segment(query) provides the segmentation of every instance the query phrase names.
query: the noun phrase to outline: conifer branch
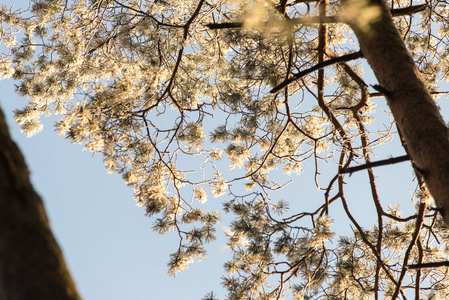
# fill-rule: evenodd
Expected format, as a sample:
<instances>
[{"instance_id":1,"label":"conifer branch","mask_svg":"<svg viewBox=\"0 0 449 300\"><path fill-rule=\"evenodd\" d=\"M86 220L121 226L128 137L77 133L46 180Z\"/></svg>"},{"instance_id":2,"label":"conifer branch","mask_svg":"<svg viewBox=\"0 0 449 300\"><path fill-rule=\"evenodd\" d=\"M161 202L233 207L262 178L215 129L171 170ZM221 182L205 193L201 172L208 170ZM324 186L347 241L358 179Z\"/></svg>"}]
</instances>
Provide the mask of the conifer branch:
<instances>
[{"instance_id":1,"label":"conifer branch","mask_svg":"<svg viewBox=\"0 0 449 300\"><path fill-rule=\"evenodd\" d=\"M397 299L398 295L402 291L401 286L407 271L407 264L410 257L413 249L419 238L420 234L424 221L425 216L425 212L427 208L427 204L426 201L422 201L420 204L418 215L415 226L414 232L412 236L412 239L405 253L401 273L398 279L398 283L396 286L395 292L393 294L392 299Z\"/></svg>"},{"instance_id":2,"label":"conifer branch","mask_svg":"<svg viewBox=\"0 0 449 300\"><path fill-rule=\"evenodd\" d=\"M399 16L410 15L419 12L423 11L427 8L427 4L420 4L422 5L411 6L403 8L393 9L391 11L392 16L395 17Z\"/></svg>"},{"instance_id":3,"label":"conifer branch","mask_svg":"<svg viewBox=\"0 0 449 300\"><path fill-rule=\"evenodd\" d=\"M308 24L317 24L344 23L344 19L338 16L311 16L313 17L293 18L295 19L261 22L258 27L278 27L284 26L287 24L291 26L301 25ZM427 6L425 3L421 5L411 6L404 8L392 9L391 13L393 17L408 15L419 12L425 10ZM244 22L240 21L236 21L234 22L212 23L204 25L210 29L223 29L240 28L244 26Z\"/></svg>"},{"instance_id":4,"label":"conifer branch","mask_svg":"<svg viewBox=\"0 0 449 300\"><path fill-rule=\"evenodd\" d=\"M372 97L381 97L386 96L383 93L379 92L371 92L373 93L369 93L369 97L371 98ZM445 95L449 94L449 91L431 91L433 92L429 92L433 95L438 95L445 94Z\"/></svg>"},{"instance_id":5,"label":"conifer branch","mask_svg":"<svg viewBox=\"0 0 449 300\"><path fill-rule=\"evenodd\" d=\"M344 168L346 169L341 169L339 173L341 174L348 173L352 174L354 172L374 167L388 165L410 160L410 157L407 155L397 157L383 160L381 160L369 163L354 167Z\"/></svg>"},{"instance_id":6,"label":"conifer branch","mask_svg":"<svg viewBox=\"0 0 449 300\"><path fill-rule=\"evenodd\" d=\"M440 262L437 262L427 263L408 265L409 270L410 269L417 269L430 268L445 267L443 266L449 267L449 261L444 261Z\"/></svg>"},{"instance_id":7,"label":"conifer branch","mask_svg":"<svg viewBox=\"0 0 449 300\"><path fill-rule=\"evenodd\" d=\"M293 26L305 24L315 24L322 23L320 24L334 23L338 23L342 22L338 17L330 16L322 17L315 16L311 17L297 18L286 20L276 20L265 22L260 22L257 27L283 27L287 25ZM237 22L211 23L204 25L210 29L219 29L240 28L244 26L244 22L238 21Z\"/></svg>"},{"instance_id":8,"label":"conifer branch","mask_svg":"<svg viewBox=\"0 0 449 300\"><path fill-rule=\"evenodd\" d=\"M294 76L290 78L285 80L277 86L273 88L270 92L271 93L276 93L287 86L288 85L306 75L330 65L337 63L344 62L356 59L363 57L363 55L361 51L360 51L348 54L338 57L330 59L321 63L319 63L308 69L292 75L294 75Z\"/></svg>"}]
</instances>

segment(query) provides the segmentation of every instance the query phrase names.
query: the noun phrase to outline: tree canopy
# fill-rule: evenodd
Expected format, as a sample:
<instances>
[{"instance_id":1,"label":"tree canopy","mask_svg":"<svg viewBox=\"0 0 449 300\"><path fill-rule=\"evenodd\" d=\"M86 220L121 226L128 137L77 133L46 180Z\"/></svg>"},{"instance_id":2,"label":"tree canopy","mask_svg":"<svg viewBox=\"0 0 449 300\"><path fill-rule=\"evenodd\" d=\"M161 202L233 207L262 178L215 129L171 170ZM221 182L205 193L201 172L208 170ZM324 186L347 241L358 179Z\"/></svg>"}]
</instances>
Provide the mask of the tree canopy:
<instances>
[{"instance_id":1,"label":"tree canopy","mask_svg":"<svg viewBox=\"0 0 449 300\"><path fill-rule=\"evenodd\" d=\"M415 145L413 138L429 134L407 129L414 123L419 128L430 119L442 123L441 116L423 111L424 118L408 109L397 107L402 99L394 85L406 92L406 98L423 90L437 98L442 95L449 71L449 10L447 1L431 0L421 2L366 0L223 1L219 0L32 0L26 9L2 6L0 10L2 51L0 59L0 73L17 81L16 93L30 100L27 106L15 112L16 120L29 137L42 129L39 119L42 115L61 114L56 130L74 143L82 143L88 150L102 155L107 171L120 173L134 192L135 200L153 220L153 229L161 235L173 230L179 237L179 247L169 256L168 269L172 275L184 270L195 260L205 258L207 245L215 240L217 223L229 221L228 244L233 258L225 264L223 282L230 299L279 299L287 296L299 299L348 299L387 298L443 299L449 297L447 272L446 225L438 212L449 218L439 197L434 205L430 194L437 195L432 171L421 166L419 150L432 156L433 146ZM410 172L416 171L416 180L410 183L410 199L382 199L374 167L409 159ZM352 208L345 182L349 175L367 177L369 189L352 196L369 207L373 223L366 227L362 214ZM397 54L390 45L378 48L380 27L390 31L386 24L392 17L401 39L414 61ZM402 142L402 157L375 163L375 157L392 138ZM319 197L301 197L303 177L313 178ZM385 107L383 97L387 98L394 115L377 107ZM293 185L296 197L281 192ZM222 198L221 208L210 200L212 196ZM409 72L418 77L418 83L408 80ZM335 222L352 225L343 231ZM398 66L411 65L405 75ZM441 162L441 172L448 171L446 161ZM395 110L410 114L399 118ZM379 83L369 71L371 65Z\"/></svg>"}]
</instances>

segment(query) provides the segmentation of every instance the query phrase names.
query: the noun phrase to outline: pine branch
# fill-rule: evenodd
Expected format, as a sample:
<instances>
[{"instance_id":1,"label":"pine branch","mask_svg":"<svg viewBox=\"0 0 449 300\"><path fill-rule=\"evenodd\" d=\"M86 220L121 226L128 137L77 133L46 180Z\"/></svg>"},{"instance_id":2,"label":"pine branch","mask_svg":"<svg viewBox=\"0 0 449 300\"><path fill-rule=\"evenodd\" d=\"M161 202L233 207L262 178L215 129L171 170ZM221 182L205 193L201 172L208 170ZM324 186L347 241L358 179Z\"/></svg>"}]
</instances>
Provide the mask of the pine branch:
<instances>
[{"instance_id":1,"label":"pine branch","mask_svg":"<svg viewBox=\"0 0 449 300\"><path fill-rule=\"evenodd\" d=\"M323 62L324 63L319 63L308 69L292 75L294 75L294 76L290 78L285 80L270 91L270 93L275 93L286 87L286 86L295 81L308 74L325 67L336 63L344 62L356 59L363 57L363 55L361 51L360 51L348 54L339 57L333 58Z\"/></svg>"},{"instance_id":2,"label":"pine branch","mask_svg":"<svg viewBox=\"0 0 449 300\"><path fill-rule=\"evenodd\" d=\"M382 95L386 97L391 99L392 97L392 93L383 87L379 85L375 84L377 85L372 85L372 87L376 90Z\"/></svg>"},{"instance_id":3,"label":"pine branch","mask_svg":"<svg viewBox=\"0 0 449 300\"><path fill-rule=\"evenodd\" d=\"M339 173L342 174L348 173L352 174L354 172L374 167L388 165L410 160L410 157L407 155L397 157L383 160L381 160L377 161L366 164L364 164L359 166L346 168L340 170Z\"/></svg>"},{"instance_id":4,"label":"pine branch","mask_svg":"<svg viewBox=\"0 0 449 300\"><path fill-rule=\"evenodd\" d=\"M208 27L210 29L224 29L239 28L243 27L243 22L226 22L224 23L209 23L204 26Z\"/></svg>"},{"instance_id":5,"label":"pine branch","mask_svg":"<svg viewBox=\"0 0 449 300\"><path fill-rule=\"evenodd\" d=\"M318 15L313 17L295 18L294 19L286 20L264 22L260 22L260 25L257 27L281 27L287 24L291 26L306 24L315 24L319 23L323 24L336 23L342 23L345 21L338 16L324 16L320 18ZM421 4L423 5L412 6L404 8L394 9L391 10L391 13L394 17L408 15L425 10L427 6L426 4ZM244 22L235 21L237 22L211 23L204 25L210 29L223 29L240 28L244 26Z\"/></svg>"},{"instance_id":6,"label":"pine branch","mask_svg":"<svg viewBox=\"0 0 449 300\"><path fill-rule=\"evenodd\" d=\"M434 268L446 266L449 267L449 261L444 261L440 262L437 262L427 263L408 265L409 270L410 269L415 269L430 268Z\"/></svg>"},{"instance_id":7,"label":"pine branch","mask_svg":"<svg viewBox=\"0 0 449 300\"><path fill-rule=\"evenodd\" d=\"M428 4L420 4L422 5L411 6L403 8L393 9L391 11L392 16L394 17L399 16L410 15L415 13L420 12L426 9L427 5Z\"/></svg>"},{"instance_id":8,"label":"pine branch","mask_svg":"<svg viewBox=\"0 0 449 300\"><path fill-rule=\"evenodd\" d=\"M315 16L313 17L296 18L288 20L276 20L265 22L260 22L258 27L283 27L287 25L294 26L304 24L315 24L322 23L320 24L333 23L338 23L342 21L337 17L331 16L321 17ZM204 25L211 29L219 29L240 28L244 26L244 22L227 22L223 23L211 23Z\"/></svg>"},{"instance_id":9,"label":"pine branch","mask_svg":"<svg viewBox=\"0 0 449 300\"><path fill-rule=\"evenodd\" d=\"M381 97L386 96L383 93L379 92L372 92L374 93L369 93L369 97L371 98L372 97ZM436 95L445 94L445 95L449 94L449 91L434 91L429 93L433 94L431 95Z\"/></svg>"}]
</instances>

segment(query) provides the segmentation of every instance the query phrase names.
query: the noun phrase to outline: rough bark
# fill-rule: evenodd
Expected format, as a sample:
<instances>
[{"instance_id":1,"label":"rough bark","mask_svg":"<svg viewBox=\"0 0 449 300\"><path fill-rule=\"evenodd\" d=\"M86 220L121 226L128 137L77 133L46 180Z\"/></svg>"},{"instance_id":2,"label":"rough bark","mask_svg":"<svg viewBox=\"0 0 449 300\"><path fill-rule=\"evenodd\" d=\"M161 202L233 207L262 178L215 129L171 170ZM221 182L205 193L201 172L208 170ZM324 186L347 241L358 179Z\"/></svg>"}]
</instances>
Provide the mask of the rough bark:
<instances>
[{"instance_id":1,"label":"rough bark","mask_svg":"<svg viewBox=\"0 0 449 300\"><path fill-rule=\"evenodd\" d=\"M363 54L372 68L380 85L379 90L384 92L398 128L401 133L415 169L423 175L426 184L447 225L449 225L449 147L448 130L435 102L426 86L424 81L393 22L390 11L383 0L371 0L371 4L380 6L382 12L380 18L372 24L369 31L362 31L354 24L350 24L358 39Z\"/></svg>"},{"instance_id":2,"label":"rough bark","mask_svg":"<svg viewBox=\"0 0 449 300\"><path fill-rule=\"evenodd\" d=\"M81 299L78 295L73 281L66 266L62 253L51 231L42 201L31 185L28 168L20 151L10 137L3 113L0 108L0 300L7 300L53 299L64 300Z\"/></svg>"}]
</instances>

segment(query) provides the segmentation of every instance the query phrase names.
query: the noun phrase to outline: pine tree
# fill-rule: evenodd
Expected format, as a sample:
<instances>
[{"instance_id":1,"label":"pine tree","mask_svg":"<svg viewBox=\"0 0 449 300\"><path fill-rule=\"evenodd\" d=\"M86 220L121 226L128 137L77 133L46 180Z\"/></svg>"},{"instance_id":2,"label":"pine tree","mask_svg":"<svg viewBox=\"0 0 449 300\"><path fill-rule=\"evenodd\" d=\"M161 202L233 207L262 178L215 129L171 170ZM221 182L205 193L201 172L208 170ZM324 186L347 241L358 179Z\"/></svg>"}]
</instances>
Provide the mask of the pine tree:
<instances>
[{"instance_id":1,"label":"pine tree","mask_svg":"<svg viewBox=\"0 0 449 300\"><path fill-rule=\"evenodd\" d=\"M449 296L445 243L449 221L449 145L447 129L436 102L449 72L449 10L446 1L431 0L418 4L409 1L353 0L208 1L204 0L169 1L161 0L33 0L29 10L14 10L4 6L0 11L2 42L8 49L1 56L0 67L2 75L16 80L18 94L30 99L29 104L14 114L24 133L32 135L42 129L38 118L44 114L62 114L56 130L72 142L84 144L86 149L102 155L108 172L118 172L133 190L136 201L154 221L153 229L161 235L171 230L179 233L180 245L169 257L169 272L174 275L187 268L189 263L205 257L207 244L215 240L217 223L224 218L229 221L228 245L234 256L225 266L224 284L230 299L345 299L391 298L444 299ZM383 196L374 167L408 160L417 180L409 185L414 192L408 202ZM373 159L392 138L401 141L403 155L392 159ZM347 193L348 174L368 179L370 190L357 195ZM367 226L353 207L355 201L366 203L375 222ZM301 197L305 177L314 179L319 197ZM282 191L293 185L298 199L282 200ZM224 199L223 207L218 208L207 199L212 195ZM384 97L391 112L379 110ZM351 224L349 232L336 224ZM406 207L401 214L397 201ZM363 71L371 69L377 79Z\"/></svg>"}]
</instances>

